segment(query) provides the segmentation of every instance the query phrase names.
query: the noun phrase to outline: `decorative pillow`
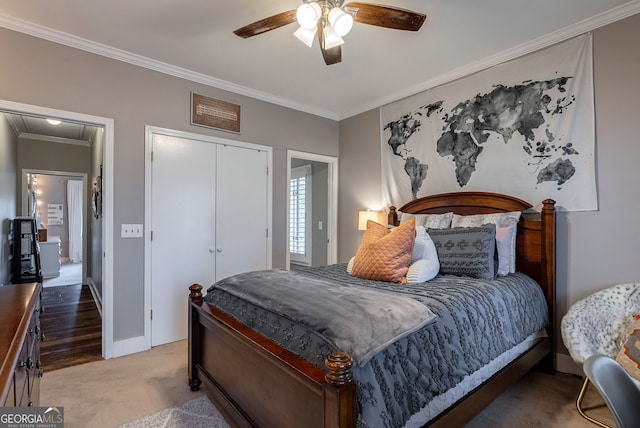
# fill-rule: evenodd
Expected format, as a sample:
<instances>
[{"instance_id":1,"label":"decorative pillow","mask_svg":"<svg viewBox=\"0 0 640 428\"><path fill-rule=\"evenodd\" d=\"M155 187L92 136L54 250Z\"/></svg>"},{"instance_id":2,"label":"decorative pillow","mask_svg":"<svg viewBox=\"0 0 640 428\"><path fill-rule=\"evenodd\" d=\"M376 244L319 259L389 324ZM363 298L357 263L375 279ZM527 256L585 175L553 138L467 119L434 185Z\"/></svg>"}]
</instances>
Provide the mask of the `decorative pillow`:
<instances>
[{"instance_id":1,"label":"decorative pillow","mask_svg":"<svg viewBox=\"0 0 640 428\"><path fill-rule=\"evenodd\" d=\"M634 320L632 326L632 332L620 351L616 358L616 360L629 374L637 380L640 381L640 313L633 315Z\"/></svg>"},{"instance_id":2,"label":"decorative pillow","mask_svg":"<svg viewBox=\"0 0 640 428\"><path fill-rule=\"evenodd\" d=\"M484 279L494 279L497 271L496 248L496 227L493 223L477 227L462 227L446 229L428 229L429 234L434 242L440 265L440 273L479 278Z\"/></svg>"},{"instance_id":3,"label":"decorative pillow","mask_svg":"<svg viewBox=\"0 0 640 428\"><path fill-rule=\"evenodd\" d=\"M517 226L515 223L505 227L498 227L496 230L496 245L498 256L498 267L497 276L505 276L510 273L511 259L511 246L515 244L515 238L517 231Z\"/></svg>"},{"instance_id":4,"label":"decorative pillow","mask_svg":"<svg viewBox=\"0 0 640 428\"><path fill-rule=\"evenodd\" d=\"M387 227L369 220L360 246L354 258L351 275L365 279L393 282L405 282L415 240L415 220L411 219L398 227L391 232Z\"/></svg>"},{"instance_id":5,"label":"decorative pillow","mask_svg":"<svg viewBox=\"0 0 640 428\"><path fill-rule=\"evenodd\" d=\"M416 235L414 245L412 252L411 263L407 272L406 280L407 284L413 284L422 283L431 280L438 274L440 266L437 255L434 243L423 226L416 226ZM355 256L349 260L346 270L348 274L351 274L355 258Z\"/></svg>"},{"instance_id":6,"label":"decorative pillow","mask_svg":"<svg viewBox=\"0 0 640 428\"><path fill-rule=\"evenodd\" d=\"M446 213L442 214L412 214L401 212L400 222L401 224L407 221L411 218L416 218L416 226L423 226L426 228L440 229L449 228L451 225L452 219L454 215L453 212Z\"/></svg>"},{"instance_id":7,"label":"decorative pillow","mask_svg":"<svg viewBox=\"0 0 640 428\"><path fill-rule=\"evenodd\" d=\"M517 223L521 216L521 211L513 211L515 212L497 213L472 215L462 216L454 214L451 225L451 227L475 227L490 223L494 224L498 227L506 227ZM510 237L511 239L509 243L509 260L508 273L514 273L516 270L516 242L517 228L514 228L513 232ZM507 267L502 267L501 272Z\"/></svg>"}]
</instances>

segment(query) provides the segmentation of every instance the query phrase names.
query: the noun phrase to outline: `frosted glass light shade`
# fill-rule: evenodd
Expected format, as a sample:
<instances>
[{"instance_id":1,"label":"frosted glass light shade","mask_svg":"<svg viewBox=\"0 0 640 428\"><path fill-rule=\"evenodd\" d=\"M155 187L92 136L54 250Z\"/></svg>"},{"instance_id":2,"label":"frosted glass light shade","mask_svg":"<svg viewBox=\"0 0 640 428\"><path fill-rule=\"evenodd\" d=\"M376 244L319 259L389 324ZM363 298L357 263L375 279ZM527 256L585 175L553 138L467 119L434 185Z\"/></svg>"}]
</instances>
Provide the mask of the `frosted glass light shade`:
<instances>
[{"instance_id":1,"label":"frosted glass light shade","mask_svg":"<svg viewBox=\"0 0 640 428\"><path fill-rule=\"evenodd\" d=\"M324 43L325 49L330 49L344 44L344 40L336 34L333 30L331 26L326 26L324 29Z\"/></svg>"},{"instance_id":2,"label":"frosted glass light shade","mask_svg":"<svg viewBox=\"0 0 640 428\"><path fill-rule=\"evenodd\" d=\"M303 27L299 27L297 31L293 33L295 37L296 37L305 44L309 47L312 47L313 42L315 38L317 31L317 26L310 30Z\"/></svg>"},{"instance_id":3,"label":"frosted glass light shade","mask_svg":"<svg viewBox=\"0 0 640 428\"><path fill-rule=\"evenodd\" d=\"M328 18L329 22L335 33L339 37L343 37L349 33L353 25L353 15L346 13L341 9L337 7L333 7L329 13Z\"/></svg>"},{"instance_id":4,"label":"frosted glass light shade","mask_svg":"<svg viewBox=\"0 0 640 428\"><path fill-rule=\"evenodd\" d=\"M311 3L305 3L299 6L296 13L296 17L297 21L301 27L305 28L310 30L317 26L317 24L322 15L322 11L320 6L315 2Z\"/></svg>"}]
</instances>

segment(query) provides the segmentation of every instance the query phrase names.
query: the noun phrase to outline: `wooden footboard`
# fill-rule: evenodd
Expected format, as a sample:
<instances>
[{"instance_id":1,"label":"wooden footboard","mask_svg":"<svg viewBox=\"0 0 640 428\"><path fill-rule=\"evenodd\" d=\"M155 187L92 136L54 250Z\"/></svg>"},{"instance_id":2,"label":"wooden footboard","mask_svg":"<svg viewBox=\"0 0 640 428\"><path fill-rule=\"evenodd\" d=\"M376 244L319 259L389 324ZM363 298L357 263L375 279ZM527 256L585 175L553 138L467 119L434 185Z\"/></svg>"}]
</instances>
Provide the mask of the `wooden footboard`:
<instances>
[{"instance_id":1,"label":"wooden footboard","mask_svg":"<svg viewBox=\"0 0 640 428\"><path fill-rule=\"evenodd\" d=\"M326 360L327 372L322 370L284 349L220 311L202 302L201 285L195 284L190 287L189 321L189 355L188 368L189 384L192 390L198 390L203 382L208 395L228 421L238 426L319 427L355 427L355 386L351 374L352 360L349 355L339 352L331 354Z\"/></svg>"}]
</instances>

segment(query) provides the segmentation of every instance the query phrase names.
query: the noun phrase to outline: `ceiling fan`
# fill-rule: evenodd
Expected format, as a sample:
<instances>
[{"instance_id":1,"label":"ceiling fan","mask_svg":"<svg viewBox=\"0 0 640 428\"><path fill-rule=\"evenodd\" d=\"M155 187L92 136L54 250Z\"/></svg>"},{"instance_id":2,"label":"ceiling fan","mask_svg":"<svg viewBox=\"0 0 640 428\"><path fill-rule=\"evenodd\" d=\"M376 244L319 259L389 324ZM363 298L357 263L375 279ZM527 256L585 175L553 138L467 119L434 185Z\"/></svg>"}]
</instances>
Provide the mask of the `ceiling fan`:
<instances>
[{"instance_id":1,"label":"ceiling fan","mask_svg":"<svg viewBox=\"0 0 640 428\"><path fill-rule=\"evenodd\" d=\"M234 31L239 37L248 38L279 28L297 21L301 27L293 34L299 39L310 47L317 36L325 63L329 65L341 62L341 46L344 42L343 38L351 29L354 22L394 29L412 31L418 31L426 19L426 15L408 10L389 6L355 2L344 4L344 0L303 0L303 4L296 9L283 12L249 24Z\"/></svg>"}]
</instances>

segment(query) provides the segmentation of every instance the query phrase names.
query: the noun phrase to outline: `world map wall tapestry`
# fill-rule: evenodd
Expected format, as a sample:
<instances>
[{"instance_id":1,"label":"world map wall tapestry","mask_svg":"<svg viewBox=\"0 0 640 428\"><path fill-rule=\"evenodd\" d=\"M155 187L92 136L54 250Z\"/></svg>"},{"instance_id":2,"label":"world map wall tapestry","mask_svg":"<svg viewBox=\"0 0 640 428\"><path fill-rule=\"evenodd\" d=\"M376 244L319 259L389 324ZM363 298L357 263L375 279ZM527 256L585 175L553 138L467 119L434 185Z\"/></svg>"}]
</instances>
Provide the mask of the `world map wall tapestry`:
<instances>
[{"instance_id":1,"label":"world map wall tapestry","mask_svg":"<svg viewBox=\"0 0 640 428\"><path fill-rule=\"evenodd\" d=\"M385 106L381 107L382 187L384 204L398 206L425 195L459 191L484 191L508 194L538 204L535 209L541 208L541 201L548 198L556 200L558 209L564 211L596 210L594 102L592 64L592 35L580 36L447 84L439 86Z\"/></svg>"}]
</instances>

